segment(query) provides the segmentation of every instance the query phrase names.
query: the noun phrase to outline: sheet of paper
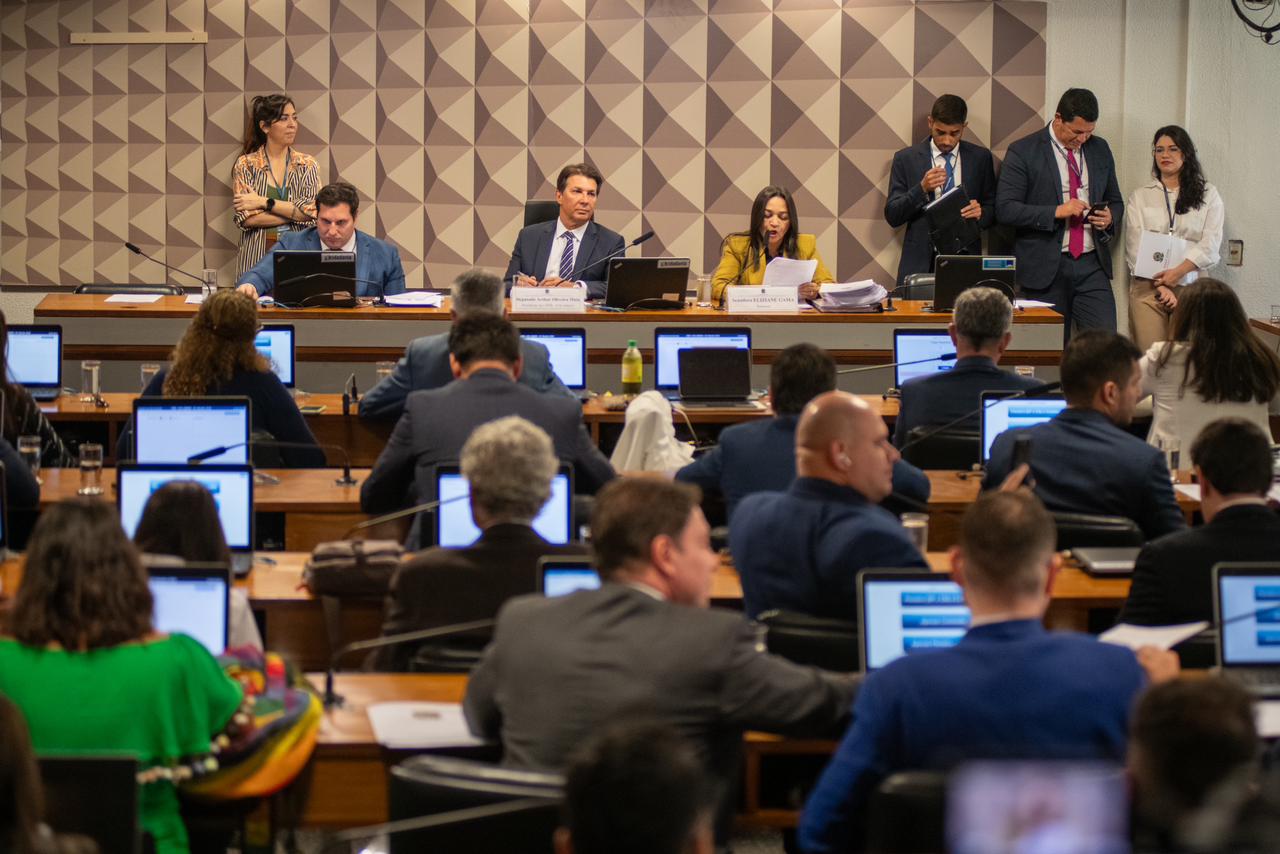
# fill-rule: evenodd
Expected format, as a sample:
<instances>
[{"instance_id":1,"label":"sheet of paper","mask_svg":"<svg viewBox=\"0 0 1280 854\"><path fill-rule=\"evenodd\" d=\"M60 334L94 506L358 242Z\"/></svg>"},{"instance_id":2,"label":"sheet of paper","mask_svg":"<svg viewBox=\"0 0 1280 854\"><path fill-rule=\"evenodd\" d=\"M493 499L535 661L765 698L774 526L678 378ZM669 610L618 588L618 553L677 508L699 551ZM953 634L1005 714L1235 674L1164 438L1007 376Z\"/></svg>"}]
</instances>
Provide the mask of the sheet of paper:
<instances>
[{"instance_id":1,"label":"sheet of paper","mask_svg":"<svg viewBox=\"0 0 1280 854\"><path fill-rule=\"evenodd\" d=\"M136 294L123 293L119 294L114 294L108 297L104 302L111 303L123 303L146 304L155 303L161 299L161 295L157 294Z\"/></svg>"},{"instance_id":2,"label":"sheet of paper","mask_svg":"<svg viewBox=\"0 0 1280 854\"><path fill-rule=\"evenodd\" d=\"M1017 299L1014 304L1016 308L1020 309L1037 308L1053 308L1053 303L1038 300L1024 299Z\"/></svg>"},{"instance_id":3,"label":"sheet of paper","mask_svg":"<svg viewBox=\"0 0 1280 854\"><path fill-rule=\"evenodd\" d=\"M400 307L441 307L444 295L440 292L424 290L412 290L401 293L384 297L387 306Z\"/></svg>"},{"instance_id":4,"label":"sheet of paper","mask_svg":"<svg viewBox=\"0 0 1280 854\"><path fill-rule=\"evenodd\" d=\"M1148 279L1153 278L1156 274L1179 264L1185 259L1189 245L1188 241L1170 234L1159 234L1154 232L1142 231L1136 257L1134 275Z\"/></svg>"},{"instance_id":5,"label":"sheet of paper","mask_svg":"<svg viewBox=\"0 0 1280 854\"><path fill-rule=\"evenodd\" d=\"M1201 498L1201 489L1198 483L1191 484L1177 484L1174 486L1175 492L1194 501L1199 501ZM1266 497L1271 501L1280 503L1280 484L1273 484Z\"/></svg>"},{"instance_id":6,"label":"sheet of paper","mask_svg":"<svg viewBox=\"0 0 1280 854\"><path fill-rule=\"evenodd\" d=\"M471 734L464 718L460 704L433 702L389 702L370 705L366 711L376 739L380 745L391 748L419 748L480 745L486 743Z\"/></svg>"},{"instance_id":7,"label":"sheet of paper","mask_svg":"<svg viewBox=\"0 0 1280 854\"><path fill-rule=\"evenodd\" d=\"M185 304L191 304L198 305L203 303L204 297L204 293L199 293L197 294L188 294L185 299Z\"/></svg>"},{"instance_id":8,"label":"sheet of paper","mask_svg":"<svg viewBox=\"0 0 1280 854\"><path fill-rule=\"evenodd\" d=\"M1152 646L1167 650L1209 627L1207 620L1190 623L1167 626L1140 626L1122 623L1099 635L1098 640L1136 650L1143 646Z\"/></svg>"},{"instance_id":9,"label":"sheet of paper","mask_svg":"<svg viewBox=\"0 0 1280 854\"><path fill-rule=\"evenodd\" d=\"M813 259L805 261L781 257L776 257L766 265L763 283L763 287L795 287L813 281L817 265L817 260Z\"/></svg>"},{"instance_id":10,"label":"sheet of paper","mask_svg":"<svg viewBox=\"0 0 1280 854\"><path fill-rule=\"evenodd\" d=\"M1266 739L1280 737L1280 701L1272 700L1254 702L1255 723L1259 737Z\"/></svg>"}]
</instances>

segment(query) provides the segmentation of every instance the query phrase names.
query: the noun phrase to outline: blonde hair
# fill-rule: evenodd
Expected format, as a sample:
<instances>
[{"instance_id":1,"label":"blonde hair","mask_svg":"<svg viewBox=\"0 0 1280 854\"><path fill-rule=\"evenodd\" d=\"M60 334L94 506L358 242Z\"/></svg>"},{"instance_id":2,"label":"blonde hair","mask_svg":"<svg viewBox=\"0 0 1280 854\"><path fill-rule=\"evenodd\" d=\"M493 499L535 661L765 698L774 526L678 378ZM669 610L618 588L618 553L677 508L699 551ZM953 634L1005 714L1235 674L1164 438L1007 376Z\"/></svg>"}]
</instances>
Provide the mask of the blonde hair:
<instances>
[{"instance_id":1,"label":"blonde hair","mask_svg":"<svg viewBox=\"0 0 1280 854\"><path fill-rule=\"evenodd\" d=\"M270 371L269 362L255 349L254 342L259 326L256 302L251 297L234 290L219 290L207 297L171 355L172 364L163 386L163 394L176 396L205 394L211 386L230 381L237 370L262 373Z\"/></svg>"}]
</instances>

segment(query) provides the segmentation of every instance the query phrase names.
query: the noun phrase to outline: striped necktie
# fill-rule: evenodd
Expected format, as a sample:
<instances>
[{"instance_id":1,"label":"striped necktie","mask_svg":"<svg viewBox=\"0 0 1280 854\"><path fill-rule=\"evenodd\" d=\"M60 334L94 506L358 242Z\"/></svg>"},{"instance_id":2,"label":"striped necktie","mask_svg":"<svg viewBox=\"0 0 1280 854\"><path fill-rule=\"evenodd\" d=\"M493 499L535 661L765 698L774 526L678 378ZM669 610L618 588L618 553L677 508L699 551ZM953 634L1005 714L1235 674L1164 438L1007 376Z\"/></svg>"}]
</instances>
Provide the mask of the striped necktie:
<instances>
[{"instance_id":1,"label":"striped necktie","mask_svg":"<svg viewBox=\"0 0 1280 854\"><path fill-rule=\"evenodd\" d=\"M559 268L559 278L570 282L574 268L574 247L575 235L571 232L565 231L564 236L565 244L560 261Z\"/></svg>"}]
</instances>

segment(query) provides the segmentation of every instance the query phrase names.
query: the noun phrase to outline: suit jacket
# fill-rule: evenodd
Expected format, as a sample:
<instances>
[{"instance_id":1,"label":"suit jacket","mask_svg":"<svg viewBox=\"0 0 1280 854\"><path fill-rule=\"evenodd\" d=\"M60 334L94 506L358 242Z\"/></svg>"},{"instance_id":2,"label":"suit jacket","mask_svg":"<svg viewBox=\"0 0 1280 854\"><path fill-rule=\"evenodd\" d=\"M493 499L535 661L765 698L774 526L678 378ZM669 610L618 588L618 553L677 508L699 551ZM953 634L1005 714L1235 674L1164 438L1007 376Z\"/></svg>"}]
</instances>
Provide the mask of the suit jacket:
<instances>
[{"instance_id":1,"label":"suit jacket","mask_svg":"<svg viewBox=\"0 0 1280 854\"><path fill-rule=\"evenodd\" d=\"M381 418L399 416L403 410L405 399L410 392L444 387L454 380L449 361L448 332L414 339L410 342L392 374L381 381L366 393L359 401L359 415L363 418ZM544 344L521 339L523 367L519 382L539 392L553 391L572 397L551 367L548 352Z\"/></svg>"},{"instance_id":2,"label":"suit jacket","mask_svg":"<svg viewBox=\"0 0 1280 854\"><path fill-rule=\"evenodd\" d=\"M476 426L511 414L523 417L547 431L561 460L574 464L576 490L591 494L615 475L611 465L591 440L582 421L582 407L575 399L541 394L514 381L497 369L485 369L438 389L412 392L406 399L404 410L387 444L361 488L361 507L367 513L385 513L435 498L434 468L437 464L456 461L467 438ZM414 549L420 543L417 519L406 543Z\"/></svg>"},{"instance_id":3,"label":"suit jacket","mask_svg":"<svg viewBox=\"0 0 1280 854\"><path fill-rule=\"evenodd\" d=\"M982 489L997 488L1010 472L1014 439L1023 433L1032 436L1030 466L1035 482L1034 491L1051 511L1114 515L1134 519L1148 540L1184 528L1186 522L1177 504L1163 452L1134 437L1095 410L1071 407L1060 412L1053 420L1032 427L1008 430L994 440Z\"/></svg>"},{"instance_id":4,"label":"suit jacket","mask_svg":"<svg viewBox=\"0 0 1280 854\"><path fill-rule=\"evenodd\" d=\"M356 262L355 275L357 279L353 293L357 296L384 296L402 293L405 289L405 277L398 250L394 245L357 230L356 235ZM260 295L270 294L274 286L274 253L277 249L318 251L324 247L314 226L301 231L285 233L259 263L241 276L238 284L248 283L254 285Z\"/></svg>"},{"instance_id":5,"label":"suit jacket","mask_svg":"<svg viewBox=\"0 0 1280 854\"><path fill-rule=\"evenodd\" d=\"M730 521L739 502L750 493L786 490L795 478L795 432L799 415L780 415L770 419L760 419L729 426L721 432L717 445L678 471L675 480L696 484L704 490L718 490L724 498L727 517ZM928 502L932 485L924 472L903 460L897 460L893 469L893 488L895 493L922 503Z\"/></svg>"},{"instance_id":6,"label":"suit jacket","mask_svg":"<svg viewBox=\"0 0 1280 854\"><path fill-rule=\"evenodd\" d=\"M586 282L589 298L598 299L605 297L607 264L603 259L624 249L625 241L621 235L599 225L593 219L587 226L573 258L577 279ZM525 274L540 280L545 276L558 219L524 227L518 234L505 276L508 292L515 274Z\"/></svg>"},{"instance_id":7,"label":"suit jacket","mask_svg":"<svg viewBox=\"0 0 1280 854\"><path fill-rule=\"evenodd\" d=\"M896 282L901 285L906 276L915 273L926 273L932 271L935 253L924 208L933 199L920 187L920 182L933 165L930 138L896 152L892 161L889 190L884 209L884 216L891 228L907 225ZM996 213L996 183L992 153L985 148L961 139L959 146L961 184L970 200L977 200L983 209L978 223L981 230L994 225ZM965 248L966 254L981 254L981 239Z\"/></svg>"},{"instance_id":8,"label":"suit jacket","mask_svg":"<svg viewBox=\"0 0 1280 854\"><path fill-rule=\"evenodd\" d=\"M765 492L747 496L739 505L730 526L729 547L741 579L746 613L753 618L764 610L779 609L856 622L856 575L865 568L927 568L927 563L896 518L885 509L869 504L858 491L823 480L800 477L784 492Z\"/></svg>"},{"instance_id":9,"label":"suit jacket","mask_svg":"<svg viewBox=\"0 0 1280 854\"><path fill-rule=\"evenodd\" d=\"M731 234L724 239L722 258L713 275L712 288L713 299L718 302L724 300L724 288L736 285L759 286L763 284L766 262L762 255L753 267L749 258L750 240L746 234ZM834 282L834 277L825 266L817 250L815 235L802 233L796 235L797 243L796 260L817 260L813 281L820 284Z\"/></svg>"},{"instance_id":10,"label":"suit jacket","mask_svg":"<svg viewBox=\"0 0 1280 854\"><path fill-rule=\"evenodd\" d=\"M1120 617L1121 621L1141 625L1169 625L1202 620L1214 621L1211 567L1220 562L1280 561L1280 515L1263 505L1237 505L1222 509L1208 524L1170 534L1146 544L1138 556L1129 595Z\"/></svg>"},{"instance_id":11,"label":"suit jacket","mask_svg":"<svg viewBox=\"0 0 1280 854\"><path fill-rule=\"evenodd\" d=\"M551 555L586 555L590 550L581 544L555 545L547 542L529 526L520 524L498 524L485 529L477 541L466 548L434 547L419 553L399 567L391 582L382 629L383 636L494 617L503 603L514 596L538 593L537 564L541 557ZM410 643L378 650L377 669L399 671L408 669L414 650Z\"/></svg>"},{"instance_id":12,"label":"suit jacket","mask_svg":"<svg viewBox=\"0 0 1280 854\"><path fill-rule=\"evenodd\" d=\"M967 759L1102 759L1120 763L1124 759L1130 708L1146 679L1132 651L1074 633L1047 632L1038 620L1019 620L973 627L955 647L904 656L868 676L855 704L854 721L808 799L799 826L799 847L808 854L855 851L861 844L866 802L881 780L899 770L947 770Z\"/></svg>"},{"instance_id":13,"label":"suit jacket","mask_svg":"<svg viewBox=\"0 0 1280 854\"><path fill-rule=\"evenodd\" d=\"M1041 291L1050 288L1059 266L1066 220L1054 218L1055 209L1064 202L1059 171L1049 128L1044 128L1011 144L1003 162L997 187L996 210L997 222L1015 228L1015 250L1019 288L1024 290ZM1099 263L1107 277L1113 275L1109 243L1121 227L1124 205L1117 181L1114 161L1108 145L1102 137L1092 136L1080 148L1085 160L1090 204L1107 203L1112 215L1112 226L1104 231L1095 229L1093 235Z\"/></svg>"},{"instance_id":14,"label":"suit jacket","mask_svg":"<svg viewBox=\"0 0 1280 854\"><path fill-rule=\"evenodd\" d=\"M985 391L1018 391L1037 386L1040 382L1035 377L1024 377L1000 369L993 360L982 356L959 358L951 370L913 378L904 383L900 391L900 407L893 438L895 446L901 447L912 429L923 426L941 426L977 409L980 404L980 394ZM980 417L976 414L957 425L955 429L979 430Z\"/></svg>"}]
</instances>

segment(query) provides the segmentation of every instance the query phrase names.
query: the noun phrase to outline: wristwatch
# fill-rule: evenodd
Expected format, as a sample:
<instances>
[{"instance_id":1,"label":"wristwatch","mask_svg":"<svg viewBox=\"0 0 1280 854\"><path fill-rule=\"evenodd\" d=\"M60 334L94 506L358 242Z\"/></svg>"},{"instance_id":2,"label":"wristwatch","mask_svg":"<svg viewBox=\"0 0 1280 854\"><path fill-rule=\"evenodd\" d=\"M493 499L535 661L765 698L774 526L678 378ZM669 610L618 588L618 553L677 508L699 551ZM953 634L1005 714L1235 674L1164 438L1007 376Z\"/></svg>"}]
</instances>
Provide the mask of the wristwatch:
<instances>
[{"instance_id":1,"label":"wristwatch","mask_svg":"<svg viewBox=\"0 0 1280 854\"><path fill-rule=\"evenodd\" d=\"M268 197L266 200L266 204L265 209L268 214L272 212L276 202L276 199L272 197Z\"/></svg>"}]
</instances>

